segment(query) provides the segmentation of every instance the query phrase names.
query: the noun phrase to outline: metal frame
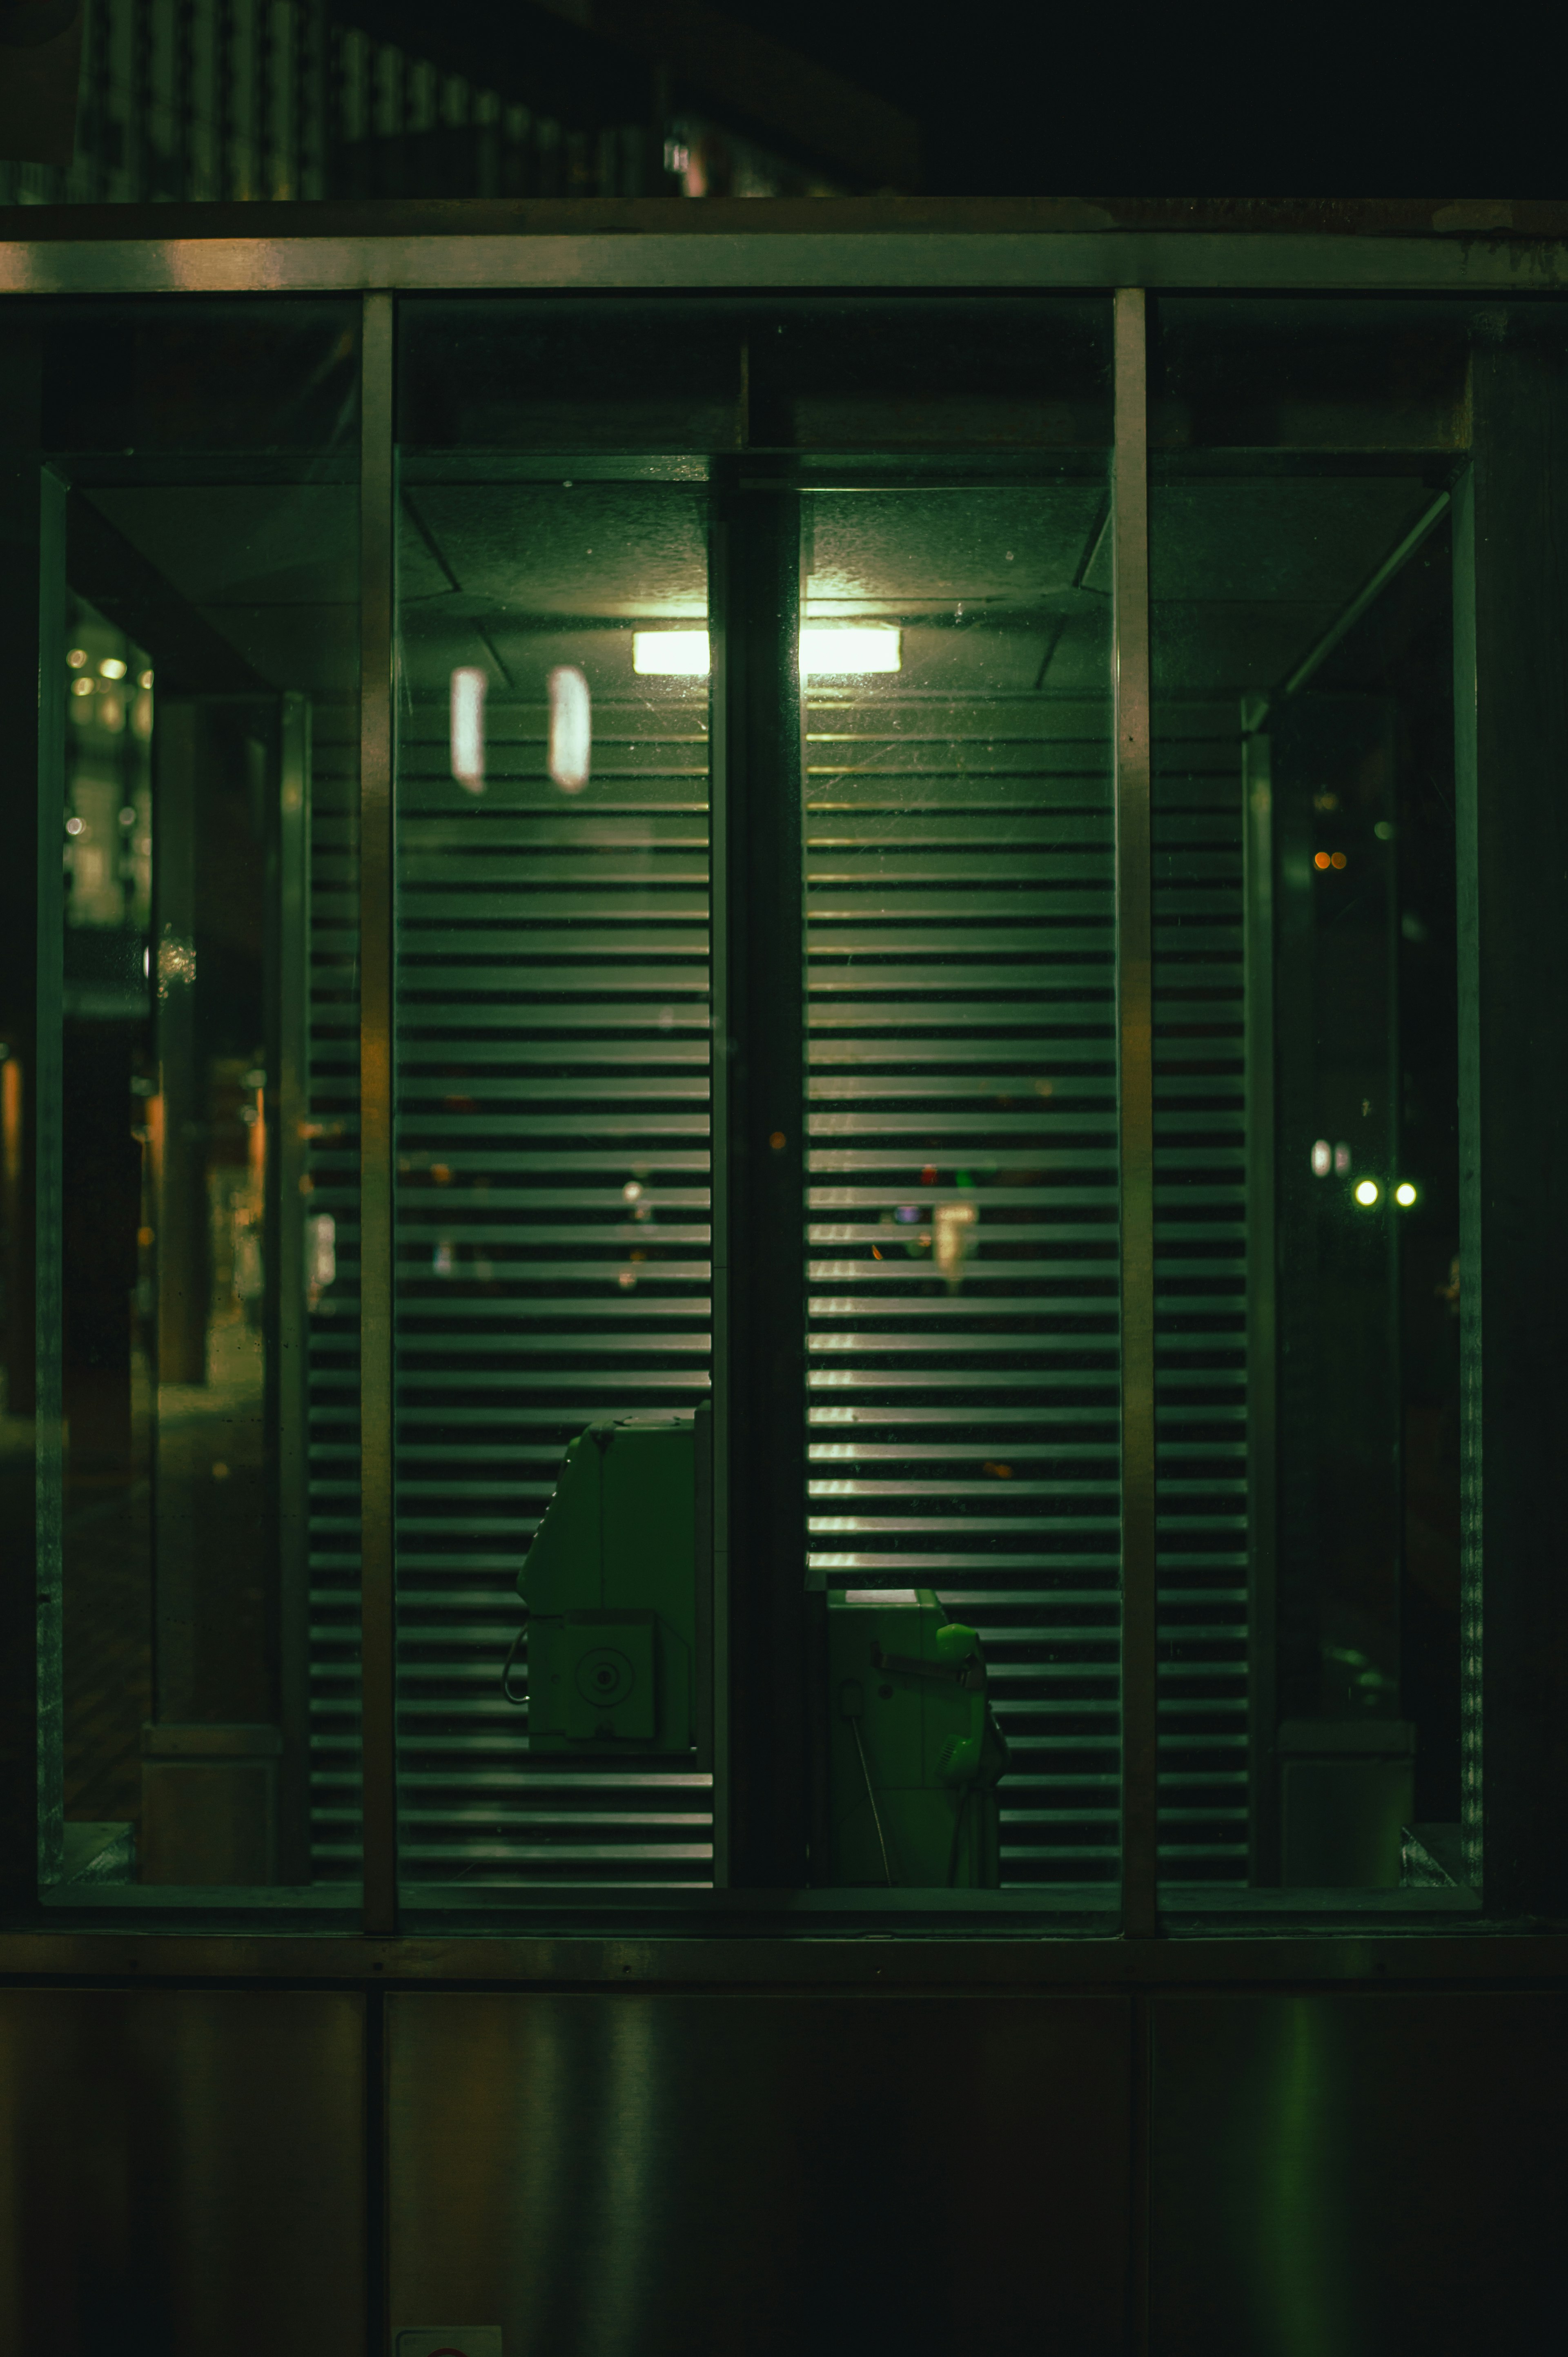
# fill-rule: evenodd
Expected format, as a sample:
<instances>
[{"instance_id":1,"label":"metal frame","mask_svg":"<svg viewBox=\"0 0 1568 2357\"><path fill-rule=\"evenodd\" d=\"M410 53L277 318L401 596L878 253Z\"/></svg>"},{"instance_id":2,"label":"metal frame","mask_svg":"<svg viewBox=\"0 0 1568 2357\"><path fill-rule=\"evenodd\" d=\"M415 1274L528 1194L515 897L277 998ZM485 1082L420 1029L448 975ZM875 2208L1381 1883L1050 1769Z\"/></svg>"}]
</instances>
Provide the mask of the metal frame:
<instances>
[{"instance_id":1,"label":"metal frame","mask_svg":"<svg viewBox=\"0 0 1568 2357\"><path fill-rule=\"evenodd\" d=\"M392 874L393 459L393 316L390 295L367 295L361 322L360 898L360 1143L361 1742L363 1928L368 1934L390 1934L396 1921L397 1813L396 1809L393 1391Z\"/></svg>"},{"instance_id":2,"label":"metal frame","mask_svg":"<svg viewBox=\"0 0 1568 2357\"><path fill-rule=\"evenodd\" d=\"M1248 1487L1254 1504L1249 1550L1249 1736L1252 1773L1249 1835L1251 1880L1271 1887L1279 1877L1278 1778L1274 1754L1275 1719L1276 1310L1273 870L1271 740L1259 726L1243 737L1243 833L1248 1250L1247 1271L1247 1361L1249 1390L1258 1412L1249 1422Z\"/></svg>"},{"instance_id":3,"label":"metal frame","mask_svg":"<svg viewBox=\"0 0 1568 2357\"><path fill-rule=\"evenodd\" d=\"M1018 210L970 203L941 210L876 202L806 207L443 206L435 235L402 208L395 234L378 231L376 208L81 209L10 217L26 234L0 242L0 296L91 296L362 293L360 748L364 1931L359 1939L232 1933L0 1933L0 1976L526 1982L536 1985L1197 1986L1232 1980L1304 1986L1397 1973L1400 1981L1550 1979L1568 1969L1568 1938L1401 1931L1369 1911L1364 1926L1341 1912L1315 1936L1159 1938L1157 1915L1149 610L1144 290L1549 295L1568 289L1568 242L1493 238L1046 231L1008 227ZM391 1126L393 291L1092 290L1114 295L1118 999L1122 1102L1124 1923L1119 1940L1033 1936L864 1943L784 1928L754 1899L723 1927L752 1937L392 1938L396 1921L396 1762L393 1672Z\"/></svg>"},{"instance_id":4,"label":"metal frame","mask_svg":"<svg viewBox=\"0 0 1568 2357\"><path fill-rule=\"evenodd\" d=\"M744 200L710 208L656 199L621 203L564 200L396 207L397 230L380 226L375 207L279 205L14 210L15 239L0 242L0 294L43 295L650 289L686 292L752 289L908 288L1114 289L1550 294L1568 287L1568 241L1488 235L1388 236L1017 230L1018 207L972 201L939 208L874 199L822 204Z\"/></svg>"},{"instance_id":5,"label":"metal frame","mask_svg":"<svg viewBox=\"0 0 1568 2357\"><path fill-rule=\"evenodd\" d=\"M1155 1500L1155 1270L1150 638L1145 296L1141 289L1123 289L1114 300L1113 595L1115 882L1121 1183L1122 1901L1124 1929L1134 1937L1155 1933L1158 1906L1157 1592Z\"/></svg>"}]
</instances>

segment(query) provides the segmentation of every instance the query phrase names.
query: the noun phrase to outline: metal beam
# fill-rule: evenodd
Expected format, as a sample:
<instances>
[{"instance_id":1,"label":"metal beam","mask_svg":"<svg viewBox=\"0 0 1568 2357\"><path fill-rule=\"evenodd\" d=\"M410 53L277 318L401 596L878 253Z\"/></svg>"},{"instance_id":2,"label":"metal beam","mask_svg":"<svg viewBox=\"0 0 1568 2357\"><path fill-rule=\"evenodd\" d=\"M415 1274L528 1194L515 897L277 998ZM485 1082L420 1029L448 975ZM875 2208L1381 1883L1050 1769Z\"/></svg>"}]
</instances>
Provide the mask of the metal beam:
<instances>
[{"instance_id":1,"label":"metal beam","mask_svg":"<svg viewBox=\"0 0 1568 2357\"><path fill-rule=\"evenodd\" d=\"M713 745L715 1580L726 1639L717 1674L725 1682L718 1871L740 1888L800 1887L808 1878L805 1628L806 1483L806 1300L803 1228L807 1164L802 836L803 720L797 651L803 597L800 495L786 464L774 479L759 457L721 489L711 600L714 640Z\"/></svg>"},{"instance_id":2,"label":"metal beam","mask_svg":"<svg viewBox=\"0 0 1568 2357\"><path fill-rule=\"evenodd\" d=\"M1449 492L1441 490L1421 517L1384 558L1276 692L1273 700L1279 702L1295 695L1305 686L1383 590L1421 547L1449 509Z\"/></svg>"},{"instance_id":3,"label":"metal beam","mask_svg":"<svg viewBox=\"0 0 1568 2357\"><path fill-rule=\"evenodd\" d=\"M1140 289L1118 294L1114 316L1113 596L1114 599L1116 920L1121 1170L1122 1892L1124 1930L1130 1937L1155 1932L1157 1900L1157 1712L1155 1505L1154 1151L1150 659L1145 297Z\"/></svg>"},{"instance_id":4,"label":"metal beam","mask_svg":"<svg viewBox=\"0 0 1568 2357\"><path fill-rule=\"evenodd\" d=\"M1539 295L1568 287L1568 242L1218 235L1110 231L1093 233L991 231L979 218L951 229L929 226L931 209L871 199L814 206L791 200L574 202L562 199L506 207L483 201L420 213L396 233L369 208L254 205L183 210L177 224L167 208L14 209L0 216L0 294L243 293L653 288L670 290L1146 287L1168 292L1219 289Z\"/></svg>"},{"instance_id":5,"label":"metal beam","mask_svg":"<svg viewBox=\"0 0 1568 2357\"><path fill-rule=\"evenodd\" d=\"M0 1933L0 1976L27 1985L64 1979L120 1985L236 1983L262 1986L484 1986L523 1988L863 1989L865 1993L1081 1989L1363 1988L1396 2001L1400 1991L1429 1986L1537 1987L1556 1996L1568 1972L1568 1936L1560 1932L1491 1932L1466 1924L1400 1928L1387 1919L1388 1892L1365 1892L1365 1909L1339 1908L1318 1932L1293 1921L1244 1934L1197 1932L1178 1939L1049 1939L1015 1936L955 1938L927 1923L918 1938L865 1937L862 1922L806 1924L784 1904L778 1912L726 1910L726 1938L671 1910L658 1928L613 1936L543 1931L521 1938L438 1934L391 1940L276 1932L101 1928L87 1932L26 1931Z\"/></svg>"},{"instance_id":6,"label":"metal beam","mask_svg":"<svg viewBox=\"0 0 1568 2357\"><path fill-rule=\"evenodd\" d=\"M393 547L392 306L390 296L373 294L365 300L361 329L360 620L361 628L360 824L361 1632L363 1924L367 1934L388 1935L395 1927L396 1906L395 1646L393 1575L392 1108L392 704Z\"/></svg>"}]
</instances>

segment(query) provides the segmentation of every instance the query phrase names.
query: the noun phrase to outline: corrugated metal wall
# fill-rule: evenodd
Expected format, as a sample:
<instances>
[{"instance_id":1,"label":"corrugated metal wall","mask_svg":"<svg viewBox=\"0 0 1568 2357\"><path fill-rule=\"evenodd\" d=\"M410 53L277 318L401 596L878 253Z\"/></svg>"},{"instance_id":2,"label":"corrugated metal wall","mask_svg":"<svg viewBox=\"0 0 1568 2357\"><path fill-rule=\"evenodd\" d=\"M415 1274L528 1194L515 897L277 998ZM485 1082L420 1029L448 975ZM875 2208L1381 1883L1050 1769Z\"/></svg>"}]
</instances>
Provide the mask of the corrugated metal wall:
<instances>
[{"instance_id":1,"label":"corrugated metal wall","mask_svg":"<svg viewBox=\"0 0 1568 2357\"><path fill-rule=\"evenodd\" d=\"M1246 1056L1243 984L1241 740L1234 708L1171 705L1155 747L1154 836L1157 1501L1160 1609L1161 1875L1171 1881L1244 1883L1248 1878L1250 1760L1246 1139Z\"/></svg>"},{"instance_id":2,"label":"corrugated metal wall","mask_svg":"<svg viewBox=\"0 0 1568 2357\"><path fill-rule=\"evenodd\" d=\"M811 1570L832 1586L928 1583L983 1633L1015 1765L1004 1790L1004 1879L1016 1886L1113 1885L1119 1853L1119 1389L1112 817L1102 710L1029 698L865 700L841 694L810 702L806 894L812 1123L808 1221ZM682 707L596 705L593 800L574 805L547 779L543 706L491 703L487 796L474 800L451 779L446 707L414 706L401 750L399 990L399 1669L404 1867L413 1884L704 1883L712 1868L709 1779L693 1771L597 1770L531 1760L498 1674L519 1620L514 1582L568 1438L595 1418L693 1401L708 1385L707 715L701 694ZM1166 1872L1207 1882L1246 1874L1246 1543L1239 749L1218 733L1169 754L1158 781L1162 1567Z\"/></svg>"},{"instance_id":3,"label":"corrugated metal wall","mask_svg":"<svg viewBox=\"0 0 1568 2357\"><path fill-rule=\"evenodd\" d=\"M1118 1193L1112 807L1104 706L1030 697L856 699L843 695L810 707L807 880L811 1133L810 1178L811 1564L832 1587L929 1584L985 1641L995 1711L1015 1755L1003 1792L1004 1878L1010 1883L1113 1883L1119 1857L1120 1624Z\"/></svg>"},{"instance_id":4,"label":"corrugated metal wall","mask_svg":"<svg viewBox=\"0 0 1568 2357\"><path fill-rule=\"evenodd\" d=\"M492 700L487 719L489 791L475 801L451 777L445 707L415 706L400 740L398 974L399 1708L403 1870L413 1882L707 1882L712 1874L711 1779L692 1770L583 1768L528 1755L526 1714L502 1698L499 1665L521 1618L514 1584L568 1440L590 1423L642 1409L692 1406L710 1382L706 692L683 704L596 703L592 795L571 802L547 777L545 707Z\"/></svg>"}]
</instances>

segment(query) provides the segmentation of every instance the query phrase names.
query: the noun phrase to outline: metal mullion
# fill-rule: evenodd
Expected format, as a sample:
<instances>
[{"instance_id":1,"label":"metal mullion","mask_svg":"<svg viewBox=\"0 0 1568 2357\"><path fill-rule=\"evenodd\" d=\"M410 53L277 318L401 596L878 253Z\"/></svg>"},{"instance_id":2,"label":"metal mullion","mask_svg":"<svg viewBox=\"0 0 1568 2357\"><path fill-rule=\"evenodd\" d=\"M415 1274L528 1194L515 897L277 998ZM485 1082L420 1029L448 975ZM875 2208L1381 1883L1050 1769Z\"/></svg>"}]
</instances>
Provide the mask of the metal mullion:
<instances>
[{"instance_id":1,"label":"metal mullion","mask_svg":"<svg viewBox=\"0 0 1568 2357\"><path fill-rule=\"evenodd\" d=\"M747 460L754 479L720 486L712 608L714 731L724 734L714 771L714 1529L718 1677L728 1684L714 1830L725 1850L715 1869L741 1887L798 1887L807 1878L809 1837L804 1579L806 1545L804 1200L806 1174L802 846L803 713L797 663L802 580L800 492L788 470L763 477L764 460Z\"/></svg>"},{"instance_id":2,"label":"metal mullion","mask_svg":"<svg viewBox=\"0 0 1568 2357\"><path fill-rule=\"evenodd\" d=\"M277 831L276 975L275 1028L269 1048L269 1086L277 1092L277 1143L269 1171L268 1233L275 1237L278 1269L295 1272L306 1265L308 1180L311 763L311 707L306 696L291 691L282 698ZM285 1881L309 1880L309 1588L308 1322L303 1285L291 1281L276 1286L275 1329L278 1432L277 1510L284 1746L280 1805L280 1846Z\"/></svg>"},{"instance_id":3,"label":"metal mullion","mask_svg":"<svg viewBox=\"0 0 1568 2357\"><path fill-rule=\"evenodd\" d=\"M1249 1537L1248 1643L1251 1760L1249 1791L1251 1881L1271 1887L1279 1879L1279 1821L1274 1743L1276 1707L1275 1627L1277 1396L1273 880L1271 736L1258 728L1243 737L1245 941L1245 1050L1247 1154L1247 1438Z\"/></svg>"},{"instance_id":4,"label":"metal mullion","mask_svg":"<svg viewBox=\"0 0 1568 2357\"><path fill-rule=\"evenodd\" d=\"M710 913L709 941L711 1204L710 1253L713 1337L711 1448L707 1467L710 1483L710 1693L713 1784L713 1879L716 1889L729 1883L729 1689L730 1266L731 1263L730 1068L725 1042L732 1036L729 859L731 838L728 678L729 529L717 518L711 526L708 594L711 645L709 818Z\"/></svg>"},{"instance_id":5,"label":"metal mullion","mask_svg":"<svg viewBox=\"0 0 1568 2357\"><path fill-rule=\"evenodd\" d=\"M1150 1937L1157 1926L1157 1725L1155 1387L1154 1122L1152 1043L1151 796L1145 295L1124 287L1114 296L1114 426L1113 541L1117 985L1119 1041L1122 1287L1122 1813L1123 1932Z\"/></svg>"},{"instance_id":6,"label":"metal mullion","mask_svg":"<svg viewBox=\"0 0 1568 2357\"><path fill-rule=\"evenodd\" d=\"M396 1916L396 1792L393 1599L392 963L392 729L393 505L392 385L392 296L377 292L364 296L361 323L360 913L360 1292L362 1929L368 1936L392 1933Z\"/></svg>"}]
</instances>

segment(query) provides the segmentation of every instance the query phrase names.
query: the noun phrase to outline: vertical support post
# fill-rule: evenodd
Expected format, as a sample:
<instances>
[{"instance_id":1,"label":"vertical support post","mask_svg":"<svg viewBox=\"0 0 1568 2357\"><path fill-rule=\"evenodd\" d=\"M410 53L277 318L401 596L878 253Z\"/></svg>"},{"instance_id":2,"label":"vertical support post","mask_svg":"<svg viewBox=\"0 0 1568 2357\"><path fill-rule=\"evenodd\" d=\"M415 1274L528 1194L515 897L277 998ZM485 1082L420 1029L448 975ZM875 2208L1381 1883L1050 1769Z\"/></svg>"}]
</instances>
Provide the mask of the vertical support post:
<instances>
[{"instance_id":1,"label":"vertical support post","mask_svg":"<svg viewBox=\"0 0 1568 2357\"><path fill-rule=\"evenodd\" d=\"M1254 1887L1273 1886L1279 1880L1280 1855L1275 1744L1276 1365L1276 1305L1273 894L1272 739L1262 729L1243 736L1244 950L1244 1060L1246 1119L1246 1189L1248 1585L1249 1879Z\"/></svg>"},{"instance_id":2,"label":"vertical support post","mask_svg":"<svg viewBox=\"0 0 1568 2357\"><path fill-rule=\"evenodd\" d=\"M63 1632L65 1438L63 1389L63 1096L64 889L60 861L65 773L64 660L66 620L66 482L48 466L38 468L38 552L37 652L37 1020L34 1093L36 1307L35 1471L37 1637L23 1657L36 1659L36 1859L39 1885L59 1879L63 1854Z\"/></svg>"},{"instance_id":3,"label":"vertical support post","mask_svg":"<svg viewBox=\"0 0 1568 2357\"><path fill-rule=\"evenodd\" d=\"M708 611L710 641L709 909L710 1249L712 1318L712 1409L697 1448L699 1485L706 1479L705 1563L708 1586L710 1759L713 1776L713 1882L717 1889L730 1881L729 1664L730 1513L729 1508L731 1324L729 1283L731 1256L731 1060L727 1049L733 1022L729 894L731 767L728 753L731 704L728 681L730 538L728 522L715 506L709 534Z\"/></svg>"},{"instance_id":4,"label":"vertical support post","mask_svg":"<svg viewBox=\"0 0 1568 2357\"><path fill-rule=\"evenodd\" d=\"M1568 1795L1568 1606L1558 1484L1568 1392L1555 1311L1568 1287L1568 1096L1562 1086L1562 1043L1568 1031L1568 938L1561 899L1568 859L1568 687L1561 655L1568 621L1568 356L1527 311L1516 311L1473 361L1474 476L1455 504L1461 1229L1463 1824L1472 1873L1477 1861L1487 1914L1554 1919L1568 1913L1568 1852L1561 1837Z\"/></svg>"},{"instance_id":5,"label":"vertical support post","mask_svg":"<svg viewBox=\"0 0 1568 2357\"><path fill-rule=\"evenodd\" d=\"M393 312L391 294L371 292L363 298L360 361L360 836L361 1637L363 1932L370 1936L392 1934L396 1917L396 1803L392 1414L392 951Z\"/></svg>"},{"instance_id":6,"label":"vertical support post","mask_svg":"<svg viewBox=\"0 0 1568 2357\"><path fill-rule=\"evenodd\" d=\"M202 806L200 771L214 759L206 711L196 701L161 700L155 748L157 853L155 908L155 1032L161 1123L157 1210L157 1378L160 1383L198 1386L206 1384L210 1285L206 1134L209 1115L190 963L200 881L199 833ZM158 1717L183 1719L193 1716L191 1695L182 1688L158 1697Z\"/></svg>"},{"instance_id":7,"label":"vertical support post","mask_svg":"<svg viewBox=\"0 0 1568 2357\"><path fill-rule=\"evenodd\" d=\"M803 730L798 647L802 602L800 498L791 478L747 457L747 478L723 490L713 587L714 770L714 1528L715 1644L724 1877L740 1888L799 1887L808 1876L805 1658L805 1020L802 860Z\"/></svg>"},{"instance_id":8,"label":"vertical support post","mask_svg":"<svg viewBox=\"0 0 1568 2357\"><path fill-rule=\"evenodd\" d=\"M272 1239L269 1377L274 1394L280 1706L283 1743L279 1801L279 1873L284 1883L309 1880L309 1603L308 1324L306 1302L306 1125L309 1111L311 709L306 696L290 691L280 704L277 791L274 1036L268 1048L269 1142L266 1232Z\"/></svg>"},{"instance_id":9,"label":"vertical support post","mask_svg":"<svg viewBox=\"0 0 1568 2357\"><path fill-rule=\"evenodd\" d=\"M16 1913L34 1904L39 1883L58 1878L62 1843L61 1684L62 1472L59 1216L64 775L65 484L44 464L43 322L7 316L0 345L0 800L7 856L0 866L0 1151L5 1159L5 1373L6 1414L19 1425L33 1419L33 1449L17 1448L0 1470L0 1901Z\"/></svg>"},{"instance_id":10,"label":"vertical support post","mask_svg":"<svg viewBox=\"0 0 1568 2357\"><path fill-rule=\"evenodd\" d=\"M1142 289L1118 289L1114 298L1114 441L1113 554L1117 969L1121 1143L1122 1663L1122 1928L1128 1937L1153 1936L1157 1912L1157 1752L1153 1085L1152 1060L1151 752L1145 296Z\"/></svg>"},{"instance_id":11,"label":"vertical support post","mask_svg":"<svg viewBox=\"0 0 1568 2357\"><path fill-rule=\"evenodd\" d=\"M1482 1303L1480 968L1478 840L1477 588L1475 466L1457 483L1453 493L1453 532L1455 843L1459 1125L1460 1251L1461 1595L1460 1600L1461 1844L1466 1878L1478 1890L1484 1884L1482 1534Z\"/></svg>"}]
</instances>

